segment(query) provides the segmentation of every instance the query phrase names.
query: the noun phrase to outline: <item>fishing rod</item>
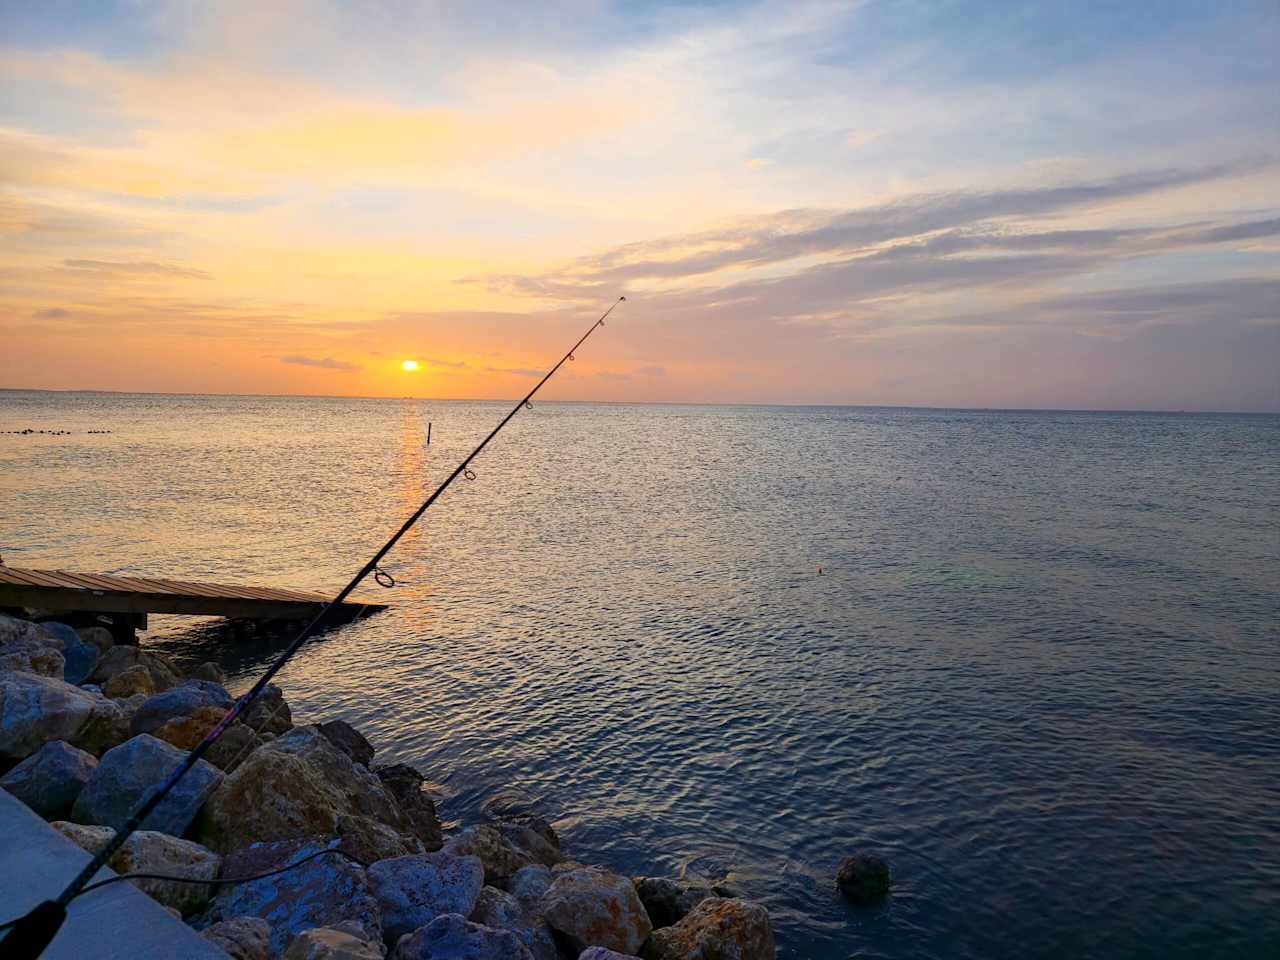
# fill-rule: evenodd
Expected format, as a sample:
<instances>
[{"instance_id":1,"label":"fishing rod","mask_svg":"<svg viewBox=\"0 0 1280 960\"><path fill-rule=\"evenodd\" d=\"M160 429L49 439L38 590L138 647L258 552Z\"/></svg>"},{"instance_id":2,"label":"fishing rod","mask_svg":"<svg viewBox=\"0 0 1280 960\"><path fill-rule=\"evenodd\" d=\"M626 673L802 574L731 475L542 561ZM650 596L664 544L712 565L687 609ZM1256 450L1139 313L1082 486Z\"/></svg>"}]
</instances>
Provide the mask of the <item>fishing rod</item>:
<instances>
[{"instance_id":1,"label":"fishing rod","mask_svg":"<svg viewBox=\"0 0 1280 960\"><path fill-rule=\"evenodd\" d=\"M154 793L140 805L116 834L90 861L55 899L43 901L25 915L12 922L12 928L0 944L4 957L14 960L35 960L56 935L66 918L68 903L84 892L95 874L107 863L163 799L194 766L230 725L256 701L268 684L359 584L369 575L381 573L378 564L442 494L460 475L471 481L475 476L469 465L522 408L532 409L531 399L565 362L573 360L575 352L605 321L626 296L620 296L565 354L507 414L346 584L302 630L250 689L233 704L222 718Z\"/></svg>"}]
</instances>

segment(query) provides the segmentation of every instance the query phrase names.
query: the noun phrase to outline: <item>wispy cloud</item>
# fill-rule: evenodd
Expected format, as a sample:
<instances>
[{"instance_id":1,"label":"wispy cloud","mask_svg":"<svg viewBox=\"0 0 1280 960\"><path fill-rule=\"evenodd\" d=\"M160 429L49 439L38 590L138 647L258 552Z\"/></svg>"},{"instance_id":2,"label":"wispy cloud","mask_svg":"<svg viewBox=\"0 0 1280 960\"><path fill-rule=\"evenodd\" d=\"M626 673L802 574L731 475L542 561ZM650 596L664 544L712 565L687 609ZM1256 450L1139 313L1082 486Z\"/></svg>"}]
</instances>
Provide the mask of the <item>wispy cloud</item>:
<instances>
[{"instance_id":1,"label":"wispy cloud","mask_svg":"<svg viewBox=\"0 0 1280 960\"><path fill-rule=\"evenodd\" d=\"M316 358L300 355L289 355L276 358L282 363L342 371L357 371L362 369L360 365L349 362L337 360L331 357Z\"/></svg>"},{"instance_id":2,"label":"wispy cloud","mask_svg":"<svg viewBox=\"0 0 1280 960\"><path fill-rule=\"evenodd\" d=\"M172 264L153 262L129 262L80 259L63 259L63 265L74 270L91 271L95 273L140 276L176 277L194 279L213 279L209 273L199 270L177 266Z\"/></svg>"}]
</instances>

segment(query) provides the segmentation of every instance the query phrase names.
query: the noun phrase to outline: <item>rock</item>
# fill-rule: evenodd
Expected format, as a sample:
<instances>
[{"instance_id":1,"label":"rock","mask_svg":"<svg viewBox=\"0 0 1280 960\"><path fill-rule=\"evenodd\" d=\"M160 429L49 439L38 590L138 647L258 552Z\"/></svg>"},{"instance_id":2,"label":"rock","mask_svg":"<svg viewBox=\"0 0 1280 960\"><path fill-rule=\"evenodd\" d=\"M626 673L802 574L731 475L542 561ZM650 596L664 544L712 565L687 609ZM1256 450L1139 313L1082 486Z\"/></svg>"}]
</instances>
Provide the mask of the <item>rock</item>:
<instances>
[{"instance_id":1,"label":"rock","mask_svg":"<svg viewBox=\"0 0 1280 960\"><path fill-rule=\"evenodd\" d=\"M225 708L214 706L204 706L198 708L190 714L169 719L149 732L159 739L185 750L193 749L221 720L226 712Z\"/></svg>"},{"instance_id":2,"label":"rock","mask_svg":"<svg viewBox=\"0 0 1280 960\"><path fill-rule=\"evenodd\" d=\"M590 946L601 946L623 953L635 954L653 929L650 921L630 879L598 868L583 868L558 873L542 899L542 910L551 927L564 935L576 953Z\"/></svg>"},{"instance_id":3,"label":"rock","mask_svg":"<svg viewBox=\"0 0 1280 960\"><path fill-rule=\"evenodd\" d=\"M584 951L579 955L578 960L639 960L639 958L632 955L622 954L616 952L602 947L591 947Z\"/></svg>"},{"instance_id":4,"label":"rock","mask_svg":"<svg viewBox=\"0 0 1280 960\"><path fill-rule=\"evenodd\" d=\"M39 642L48 643L53 639L36 624L26 620L15 618L5 614L0 614L0 647L16 642ZM57 649L61 650L61 644L55 641L51 644Z\"/></svg>"},{"instance_id":5,"label":"rock","mask_svg":"<svg viewBox=\"0 0 1280 960\"><path fill-rule=\"evenodd\" d=\"M367 739L356 729L341 719L318 724L317 728L328 740L345 753L355 762L368 767L372 761L375 751Z\"/></svg>"},{"instance_id":6,"label":"rock","mask_svg":"<svg viewBox=\"0 0 1280 960\"><path fill-rule=\"evenodd\" d=\"M241 720L258 734L268 733L280 736L293 728L291 712L279 687L274 684L268 684L253 705L241 716Z\"/></svg>"},{"instance_id":7,"label":"rock","mask_svg":"<svg viewBox=\"0 0 1280 960\"><path fill-rule=\"evenodd\" d=\"M211 682L221 686L225 686L226 676L222 668L214 662L205 662L198 665L189 675L189 679L197 679Z\"/></svg>"},{"instance_id":8,"label":"rock","mask_svg":"<svg viewBox=\"0 0 1280 960\"><path fill-rule=\"evenodd\" d=\"M110 701L87 692L58 678L22 672L0 674L0 758L21 759L30 755L48 742L59 740L82 746L78 738L83 733L96 734L96 728L90 729L91 721L109 721L108 712L115 707Z\"/></svg>"},{"instance_id":9,"label":"rock","mask_svg":"<svg viewBox=\"0 0 1280 960\"><path fill-rule=\"evenodd\" d=\"M381 941L381 925L377 904L370 892L364 869L343 857L328 854L310 860L280 874L221 888L210 910L210 920L221 920L237 917L259 917L271 924L270 944L274 955L284 951L295 936L308 929L354 923L368 942ZM326 843L310 840L255 844L224 858L222 872L223 877L250 876L286 866L327 847Z\"/></svg>"},{"instance_id":10,"label":"rock","mask_svg":"<svg viewBox=\"0 0 1280 960\"><path fill-rule=\"evenodd\" d=\"M29 624L33 629L28 632L11 631L10 639L0 644L0 671L22 671L50 677L63 678L65 669L65 659L58 644L39 635L34 624ZM18 624L26 621L13 621Z\"/></svg>"},{"instance_id":11,"label":"rock","mask_svg":"<svg viewBox=\"0 0 1280 960\"><path fill-rule=\"evenodd\" d=\"M647 950L653 960L703 960L710 957L719 960L774 960L775 944L767 910L759 904L739 899L711 898L702 901L677 924L654 931Z\"/></svg>"},{"instance_id":12,"label":"rock","mask_svg":"<svg viewBox=\"0 0 1280 960\"><path fill-rule=\"evenodd\" d=\"M62 819L68 815L77 797L89 780L98 762L93 756L62 741L53 741L46 744L7 773L0 781L1 786L46 820Z\"/></svg>"},{"instance_id":13,"label":"rock","mask_svg":"<svg viewBox=\"0 0 1280 960\"><path fill-rule=\"evenodd\" d=\"M95 684L83 683L79 685L84 691L97 696L105 696L101 687Z\"/></svg>"},{"instance_id":14,"label":"rock","mask_svg":"<svg viewBox=\"0 0 1280 960\"><path fill-rule=\"evenodd\" d=\"M233 700L229 693L217 684L201 680L190 680L159 693L148 699L134 715L131 722L132 734L152 733L167 721L187 717L199 709L212 707L220 710L219 718L232 706Z\"/></svg>"},{"instance_id":15,"label":"rock","mask_svg":"<svg viewBox=\"0 0 1280 960\"><path fill-rule=\"evenodd\" d=\"M379 779L335 747L312 726L295 729L253 751L223 782L207 803L200 820L197 839L224 853L254 842L336 836L341 815L368 817L406 835L411 825Z\"/></svg>"},{"instance_id":16,"label":"rock","mask_svg":"<svg viewBox=\"0 0 1280 960\"><path fill-rule=\"evenodd\" d=\"M867 903L883 898L889 891L891 880L889 867L886 862L877 857L863 853L856 853L844 860L839 866L836 877L837 885L842 895L851 902L860 904Z\"/></svg>"},{"instance_id":17,"label":"rock","mask_svg":"<svg viewBox=\"0 0 1280 960\"><path fill-rule=\"evenodd\" d=\"M211 746L205 755L205 759L227 772L234 770L240 762L262 744L262 740L256 736L251 729L242 723L235 722Z\"/></svg>"},{"instance_id":18,"label":"rock","mask_svg":"<svg viewBox=\"0 0 1280 960\"><path fill-rule=\"evenodd\" d=\"M402 936L445 914L469 915L474 908L484 882L483 866L476 857L455 857L443 852L391 858L374 863L368 870L370 886L381 910L384 937L390 947Z\"/></svg>"},{"instance_id":19,"label":"rock","mask_svg":"<svg viewBox=\"0 0 1280 960\"><path fill-rule=\"evenodd\" d=\"M74 741L74 745L96 756L101 756L104 752L121 744L129 738L129 716L117 702L98 694L92 694L95 700L94 709L88 721ZM87 688L80 688L88 692Z\"/></svg>"},{"instance_id":20,"label":"rock","mask_svg":"<svg viewBox=\"0 0 1280 960\"><path fill-rule=\"evenodd\" d=\"M542 916L511 894L487 885L482 890L469 920L494 929L511 931L526 946L535 960L559 960L559 952L551 929Z\"/></svg>"},{"instance_id":21,"label":"rock","mask_svg":"<svg viewBox=\"0 0 1280 960\"><path fill-rule=\"evenodd\" d=\"M122 699L141 694L148 698L156 692L150 671L140 663L135 665L116 673L106 680L102 688L105 695L113 699Z\"/></svg>"},{"instance_id":22,"label":"rock","mask_svg":"<svg viewBox=\"0 0 1280 960\"><path fill-rule=\"evenodd\" d=\"M532 960L527 949L511 932L495 930L469 921L457 914L448 914L438 918L431 923L400 939L390 956L390 960Z\"/></svg>"},{"instance_id":23,"label":"rock","mask_svg":"<svg viewBox=\"0 0 1280 960\"><path fill-rule=\"evenodd\" d=\"M71 819L84 823L107 825L118 829L128 818L134 807L177 768L187 753L146 734L141 734L104 753L90 780L75 802ZM142 823L145 829L181 836L191 824L201 807L222 781L223 774L204 760L199 760Z\"/></svg>"},{"instance_id":24,"label":"rock","mask_svg":"<svg viewBox=\"0 0 1280 960\"><path fill-rule=\"evenodd\" d=\"M114 639L109 629L97 626L77 628L76 633L82 641L98 648L100 656L114 645Z\"/></svg>"},{"instance_id":25,"label":"rock","mask_svg":"<svg viewBox=\"0 0 1280 960\"><path fill-rule=\"evenodd\" d=\"M82 641L71 631L72 635L76 637L75 641L66 643L63 651L64 663L63 678L67 683L80 684L86 680L96 665L99 658L99 651L97 647Z\"/></svg>"},{"instance_id":26,"label":"rock","mask_svg":"<svg viewBox=\"0 0 1280 960\"><path fill-rule=\"evenodd\" d=\"M425 787L425 778L415 769L405 764L375 767L374 772L388 791L396 800L410 824L412 830L427 851L439 850L442 845L442 831L434 802Z\"/></svg>"},{"instance_id":27,"label":"rock","mask_svg":"<svg viewBox=\"0 0 1280 960\"><path fill-rule=\"evenodd\" d=\"M113 828L104 826L86 825L65 821L55 821L50 824L54 829L91 854L96 855L115 837L116 832Z\"/></svg>"},{"instance_id":28,"label":"rock","mask_svg":"<svg viewBox=\"0 0 1280 960\"><path fill-rule=\"evenodd\" d=\"M366 864L371 864L377 861L424 852L421 844L414 836L401 834L392 828L366 817L342 815L337 820L337 833L340 838L339 848Z\"/></svg>"},{"instance_id":29,"label":"rock","mask_svg":"<svg viewBox=\"0 0 1280 960\"><path fill-rule=\"evenodd\" d=\"M255 917L238 917L210 925L201 932L201 936L226 952L232 960L272 960L273 954L271 947L271 927L266 921Z\"/></svg>"},{"instance_id":30,"label":"rock","mask_svg":"<svg viewBox=\"0 0 1280 960\"><path fill-rule=\"evenodd\" d=\"M314 928L298 934L284 954L283 960L383 960L383 950L378 946L367 942L346 931L329 928Z\"/></svg>"},{"instance_id":31,"label":"rock","mask_svg":"<svg viewBox=\"0 0 1280 960\"><path fill-rule=\"evenodd\" d=\"M496 825L506 839L533 860L551 867L564 860L558 836L547 821L537 816L522 816L517 818L499 821Z\"/></svg>"},{"instance_id":32,"label":"rock","mask_svg":"<svg viewBox=\"0 0 1280 960\"><path fill-rule=\"evenodd\" d=\"M506 889L512 876L520 869L534 862L534 858L511 843L494 824L482 824L466 828L446 842L442 850L457 856L474 856L479 858L484 866L485 882L493 886Z\"/></svg>"},{"instance_id":33,"label":"rock","mask_svg":"<svg viewBox=\"0 0 1280 960\"><path fill-rule=\"evenodd\" d=\"M171 658L164 654L147 651L135 646L117 645L107 650L100 658L88 680L101 686L108 691L111 678L132 667L141 665L148 671L155 691L163 691L182 683L181 672Z\"/></svg>"},{"instance_id":34,"label":"rock","mask_svg":"<svg viewBox=\"0 0 1280 960\"><path fill-rule=\"evenodd\" d=\"M683 918L701 901L717 895L709 885L694 882L658 877L637 877L633 881L638 894L655 929L673 925Z\"/></svg>"},{"instance_id":35,"label":"rock","mask_svg":"<svg viewBox=\"0 0 1280 960\"><path fill-rule=\"evenodd\" d=\"M522 868L513 875L508 885L509 891L518 899L527 903L535 903L541 899L551 884L553 879L552 870L541 864L533 864Z\"/></svg>"},{"instance_id":36,"label":"rock","mask_svg":"<svg viewBox=\"0 0 1280 960\"><path fill-rule=\"evenodd\" d=\"M131 835L109 862L109 866L118 873L155 872L202 880L217 879L222 859L219 855L196 843L150 830L140 830ZM177 910L185 916L205 906L216 888L203 884L155 879L138 879L130 881L164 906Z\"/></svg>"},{"instance_id":37,"label":"rock","mask_svg":"<svg viewBox=\"0 0 1280 960\"><path fill-rule=\"evenodd\" d=\"M69 646L77 645L84 643L74 629L67 625L56 621L43 621L36 626L48 637L55 639L61 649L65 650Z\"/></svg>"}]
</instances>

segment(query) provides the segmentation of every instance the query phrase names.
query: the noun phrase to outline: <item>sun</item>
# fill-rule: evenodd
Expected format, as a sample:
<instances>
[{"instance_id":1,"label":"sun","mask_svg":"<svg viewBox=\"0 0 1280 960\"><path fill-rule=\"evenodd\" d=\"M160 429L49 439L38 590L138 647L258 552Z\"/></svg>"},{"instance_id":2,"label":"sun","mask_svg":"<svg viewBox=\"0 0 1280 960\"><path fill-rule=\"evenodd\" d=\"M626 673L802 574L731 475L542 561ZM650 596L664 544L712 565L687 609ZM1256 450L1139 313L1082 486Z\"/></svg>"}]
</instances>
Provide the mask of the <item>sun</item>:
<instances>
[{"instance_id":1,"label":"sun","mask_svg":"<svg viewBox=\"0 0 1280 960\"><path fill-rule=\"evenodd\" d=\"M406 372L414 372L418 371L419 367L418 361L411 359L406 359L401 362L401 369Z\"/></svg>"}]
</instances>

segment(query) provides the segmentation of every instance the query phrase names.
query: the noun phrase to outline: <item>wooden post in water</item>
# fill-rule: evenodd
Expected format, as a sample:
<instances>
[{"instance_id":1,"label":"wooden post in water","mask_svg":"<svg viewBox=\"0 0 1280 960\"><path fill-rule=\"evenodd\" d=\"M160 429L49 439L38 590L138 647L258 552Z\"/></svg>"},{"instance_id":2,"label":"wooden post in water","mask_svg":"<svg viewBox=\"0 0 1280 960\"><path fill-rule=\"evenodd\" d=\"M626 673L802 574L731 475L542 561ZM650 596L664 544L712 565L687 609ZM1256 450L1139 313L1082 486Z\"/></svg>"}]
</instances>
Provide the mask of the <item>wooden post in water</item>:
<instances>
[{"instance_id":1,"label":"wooden post in water","mask_svg":"<svg viewBox=\"0 0 1280 960\"><path fill-rule=\"evenodd\" d=\"M426 441L426 444L430 446L431 438L432 425L430 421L428 424L428 429Z\"/></svg>"}]
</instances>

